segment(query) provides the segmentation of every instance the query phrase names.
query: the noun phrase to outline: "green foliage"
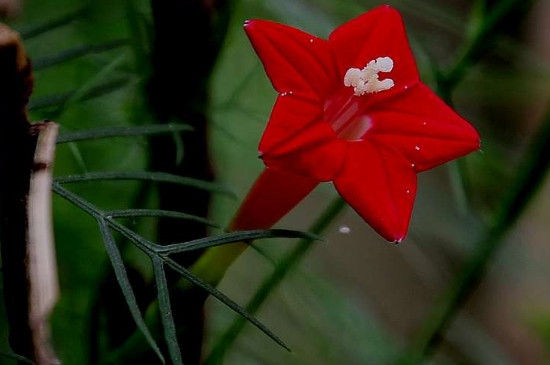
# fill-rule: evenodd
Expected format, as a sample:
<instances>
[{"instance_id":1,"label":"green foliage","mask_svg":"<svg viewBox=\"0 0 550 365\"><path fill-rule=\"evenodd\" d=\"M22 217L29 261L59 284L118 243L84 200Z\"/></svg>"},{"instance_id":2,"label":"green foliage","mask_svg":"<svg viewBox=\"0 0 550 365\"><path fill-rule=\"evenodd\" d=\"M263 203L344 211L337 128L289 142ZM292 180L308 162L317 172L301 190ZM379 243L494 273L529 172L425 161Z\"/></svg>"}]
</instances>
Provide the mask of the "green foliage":
<instances>
[{"instance_id":1,"label":"green foliage","mask_svg":"<svg viewBox=\"0 0 550 365\"><path fill-rule=\"evenodd\" d=\"M499 273L490 279L521 293L528 290L510 280L511 273L527 271L518 257L528 245L514 245L514 251L503 249L505 235L526 212L542 183L550 160L545 154L549 124L535 129L536 99L545 101L550 72L545 61L502 24L519 24L525 9L534 2L477 0L464 2L420 1L388 1L403 12L422 76L479 129L484 139L484 154L471 156L446 170L438 170L422 175L423 187L417 200L409 242L397 249L381 247L366 229L352 235L361 245L353 246L338 234L315 251L315 260L306 260L316 235L290 230L275 230L223 233L202 239L163 246L145 238L156 230L137 218L170 219L197 222L213 229L224 227L262 166L256 155L256 144L269 116L275 95L241 29L244 19L262 17L289 23L326 37L334 27L383 1L283 0L240 0L233 11L229 39L216 67L211 87L211 147L218 179L212 182L145 170L149 158L147 136L171 133L178 144L180 133L194 133L183 123L157 124L146 106L145 91L150 70L148 57L153 46L149 1L142 0L121 2L61 0L53 6L47 2L26 2L23 16L11 24L22 33L35 67L36 89L28 108L34 120L49 118L61 124L54 190L65 199L54 200L56 238L62 294L53 319L54 338L60 355L66 364L90 364L90 308L105 270L113 270L130 313L138 330L128 348L146 340L159 360L179 364L186 344L177 342L170 297L166 276L171 271L218 298L221 304L211 303L206 312L213 322L206 336L207 348L226 364L260 363L278 365L394 363L403 354L418 362L435 351L435 363L484 363L472 347L459 340L472 337L483 353L498 353L491 359L508 358L508 351L492 343L503 336L485 325L491 318L468 317L478 331L459 334L453 326L447 337L445 329L490 265ZM174 254L236 242L265 238L277 241L283 237L302 239L295 246L261 243L262 260L249 253L235 265L221 291L206 284L172 258ZM154 184L192 186L215 193L211 218L179 212L155 209ZM148 283L157 285L156 299L145 311L127 273L134 263ZM328 264L350 250L368 251L376 268ZM0 304L0 364L24 361L8 351L3 309ZM283 225L301 226L318 216L320 203L309 203L308 207ZM289 354L244 326L245 318L282 346L286 346L272 331L280 333L296 352ZM467 308L504 306L486 286L479 288L492 302L476 301ZM330 219L310 232L330 234L335 221ZM174 44L174 54L192 56L185 44ZM536 325L542 339L548 337L544 317ZM426 320L425 315L441 291L445 293ZM122 347L104 356L108 363L126 348ZM330 196L322 187L314 199L325 199ZM269 330L255 318L256 314L272 325ZM142 257L132 256L134 246L146 254ZM459 316L454 323L459 327L468 321ZM433 339L442 337L444 346L439 349ZM525 148L533 132L533 148ZM176 160L185 154L185 146L181 146ZM95 219L76 211L68 201ZM355 222L349 212L343 222ZM151 312L162 314L157 324ZM521 331L522 322L508 330ZM227 307L241 316L228 315ZM390 305L397 300L399 311ZM425 330L415 337L418 327Z\"/></svg>"},{"instance_id":2,"label":"green foliage","mask_svg":"<svg viewBox=\"0 0 550 365\"><path fill-rule=\"evenodd\" d=\"M97 172L82 174L57 177L55 181L60 184L86 182L97 180L135 180L155 182L170 183L193 187L213 192L222 193L229 196L234 197L234 195L231 190L222 184L199 180L198 179L183 177L162 172L132 171L110 171L106 172Z\"/></svg>"},{"instance_id":3,"label":"green foliage","mask_svg":"<svg viewBox=\"0 0 550 365\"><path fill-rule=\"evenodd\" d=\"M152 347L163 361L159 350L141 316L119 252L108 229L112 229L120 233L151 258L157 284L159 307L165 333L165 339L168 344L170 355L174 363L181 363L181 356L177 341L175 327L170 307L169 293L164 272L165 265L170 267L192 283L202 288L248 320L276 342L285 348L290 349L283 341L265 326L225 295L196 276L168 256L169 255L191 250L195 250L254 239L283 237L288 238L306 237L311 240L319 237L307 233L285 230L249 231L238 232L182 243L163 246L149 241L115 221L113 217L92 204L62 187L57 181L53 186L55 192L97 220L107 251L124 295L136 323Z\"/></svg>"},{"instance_id":4,"label":"green foliage","mask_svg":"<svg viewBox=\"0 0 550 365\"><path fill-rule=\"evenodd\" d=\"M174 133L192 130L190 126L183 124L167 124L163 125L130 126L114 127L107 127L68 132L63 133L57 138L57 143L63 143L114 137L141 136L169 133Z\"/></svg>"}]
</instances>

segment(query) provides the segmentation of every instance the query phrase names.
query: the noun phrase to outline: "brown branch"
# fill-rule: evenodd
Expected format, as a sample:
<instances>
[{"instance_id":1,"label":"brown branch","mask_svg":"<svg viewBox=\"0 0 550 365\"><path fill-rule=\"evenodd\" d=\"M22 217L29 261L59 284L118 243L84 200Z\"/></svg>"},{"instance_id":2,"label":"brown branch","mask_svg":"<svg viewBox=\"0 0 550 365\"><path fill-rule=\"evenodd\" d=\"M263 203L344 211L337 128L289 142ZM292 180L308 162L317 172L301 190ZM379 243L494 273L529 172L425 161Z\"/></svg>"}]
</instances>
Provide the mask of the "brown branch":
<instances>
[{"instance_id":1,"label":"brown branch","mask_svg":"<svg viewBox=\"0 0 550 365\"><path fill-rule=\"evenodd\" d=\"M51 169L58 126L53 123L39 123L32 126L28 121L26 109L33 85L31 65L24 51L19 35L6 26L0 24L0 250L2 256L5 304L8 317L10 347L15 353L34 360L38 364L59 364L49 345L49 327L47 318L57 298L57 279L53 247L50 204Z\"/></svg>"},{"instance_id":2,"label":"brown branch","mask_svg":"<svg viewBox=\"0 0 550 365\"><path fill-rule=\"evenodd\" d=\"M58 298L59 288L57 278L57 268L55 255L51 206L52 196L51 185L56 142L58 131L58 125L50 122L45 122L32 125L32 130L38 132L38 138L35 151L29 191L28 206L28 222L27 267L30 285L29 294L29 321L32 337L35 357L37 364L60 364L51 346L50 337L49 317Z\"/></svg>"}]
</instances>

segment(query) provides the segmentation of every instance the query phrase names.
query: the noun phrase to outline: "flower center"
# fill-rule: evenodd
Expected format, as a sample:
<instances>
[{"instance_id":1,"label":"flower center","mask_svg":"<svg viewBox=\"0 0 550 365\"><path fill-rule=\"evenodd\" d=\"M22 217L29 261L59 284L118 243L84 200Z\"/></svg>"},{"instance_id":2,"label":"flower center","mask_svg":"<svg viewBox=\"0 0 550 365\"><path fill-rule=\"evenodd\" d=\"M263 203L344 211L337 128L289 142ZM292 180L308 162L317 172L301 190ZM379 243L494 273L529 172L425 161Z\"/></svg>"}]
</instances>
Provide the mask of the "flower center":
<instances>
[{"instance_id":1,"label":"flower center","mask_svg":"<svg viewBox=\"0 0 550 365\"><path fill-rule=\"evenodd\" d=\"M379 72L390 72L393 70L394 62L390 57L380 57L376 59L369 61L363 69L351 68L346 72L344 79L344 85L347 87L354 87L354 96L360 96L367 94L375 93L391 89L394 85L394 81L388 78L383 80L379 80Z\"/></svg>"},{"instance_id":2,"label":"flower center","mask_svg":"<svg viewBox=\"0 0 550 365\"><path fill-rule=\"evenodd\" d=\"M372 126L372 118L366 115L358 98L350 97L350 93L341 93L336 94L325 103L324 119L332 128L338 137L344 139L352 141L361 140L367 132Z\"/></svg>"},{"instance_id":3,"label":"flower center","mask_svg":"<svg viewBox=\"0 0 550 365\"><path fill-rule=\"evenodd\" d=\"M332 128L338 137L344 139L351 141L361 140L373 125L373 120L366 112L369 102L365 99L361 99L354 96L361 96L365 94L372 94L391 89L394 85L394 81L390 78L379 80L379 72L392 72L394 63L390 57L380 57L376 59L369 61L363 69L351 68L346 72L344 79L344 85L347 87L353 87L354 92L352 96L348 89L341 89L326 101L324 109L324 119Z\"/></svg>"}]
</instances>

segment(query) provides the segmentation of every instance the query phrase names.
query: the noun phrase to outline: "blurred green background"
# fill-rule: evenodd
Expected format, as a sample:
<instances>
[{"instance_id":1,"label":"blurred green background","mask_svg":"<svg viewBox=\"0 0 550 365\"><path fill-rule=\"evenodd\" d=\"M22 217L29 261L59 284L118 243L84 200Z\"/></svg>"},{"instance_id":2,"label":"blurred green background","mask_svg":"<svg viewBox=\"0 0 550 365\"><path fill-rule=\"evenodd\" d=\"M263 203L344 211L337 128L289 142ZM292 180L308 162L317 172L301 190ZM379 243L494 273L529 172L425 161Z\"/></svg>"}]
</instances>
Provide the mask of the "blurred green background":
<instances>
[{"instance_id":1,"label":"blurred green background","mask_svg":"<svg viewBox=\"0 0 550 365\"><path fill-rule=\"evenodd\" d=\"M327 243L319 243L272 295L257 316L287 342L294 352L287 353L256 329L248 325L228 353L225 364L245 365L260 364L392 364L411 342L439 295L448 289L451 278L459 272L493 219L521 167L528 144L546 114L550 93L550 3L541 0L506 18L505 27L495 28L480 61L469 65L464 78L451 93L455 109L481 131L483 150L467 157L461 162L462 179L457 178L457 166L443 166L419 175L419 189L408 239L398 247L386 243L349 208L326 231ZM216 179L232 187L239 199L213 195L210 218L225 226L263 166L257 155L257 145L276 96L241 27L246 18L274 19L324 37L340 24L383 2L401 10L424 82L436 88L437 69L452 66L477 27L483 8L495 6L505 1L441 0L405 1L317 0L234 0L229 29L210 84L209 139ZM4 20L23 35L27 50L35 66L35 89L30 106L32 120L52 119L66 132L102 126L142 125L156 122L147 108L144 90L147 75L140 59L153 40L150 3L143 0L81 2L74 0L40 1L26 0L15 17ZM550 364L550 246L548 241L550 209L550 187L548 178L508 235L481 283L448 330L432 362L439 364ZM55 347L64 364L89 364L91 317L100 284L111 269L95 221L55 196L55 227L61 296L52 320ZM145 169L150 146L146 138L122 138L59 145L55 175L96 171ZM258 243L265 257L249 249L230 270L219 289L243 305L253 295L262 279L271 273L275 264L296 243L277 240ZM90 182L70 188L106 210L134 206L141 185L133 182ZM328 183L321 186L277 226L305 230L337 194ZM212 298L207 304L206 354L236 315ZM145 258L130 246L126 247L125 260L151 282L153 276ZM181 72L194 73L185 60L196 55L184 41L172 45ZM146 236L155 237L153 219L126 222ZM0 299L0 351L9 352L3 303ZM41 26L68 15L66 24L38 33ZM155 193L142 204L155 205ZM0 357L0 364L13 364L11 360ZM340 227L349 227L350 233L341 233Z\"/></svg>"}]
</instances>

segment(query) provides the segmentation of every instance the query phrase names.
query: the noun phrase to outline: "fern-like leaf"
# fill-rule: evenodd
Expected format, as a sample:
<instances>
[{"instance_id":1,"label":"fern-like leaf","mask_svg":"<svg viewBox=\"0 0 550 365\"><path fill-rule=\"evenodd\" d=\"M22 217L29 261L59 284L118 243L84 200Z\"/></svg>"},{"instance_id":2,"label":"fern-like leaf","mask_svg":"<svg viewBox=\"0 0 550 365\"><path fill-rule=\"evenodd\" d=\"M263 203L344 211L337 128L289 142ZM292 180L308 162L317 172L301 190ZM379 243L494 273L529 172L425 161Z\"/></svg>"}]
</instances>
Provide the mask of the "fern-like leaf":
<instances>
[{"instance_id":1,"label":"fern-like leaf","mask_svg":"<svg viewBox=\"0 0 550 365\"><path fill-rule=\"evenodd\" d=\"M111 171L107 172L98 172L58 177L54 181L60 184L84 182L98 180L137 180L157 182L170 183L193 187L230 196L234 198L235 194L225 185L215 182L207 182L207 181L160 172L134 171Z\"/></svg>"},{"instance_id":2,"label":"fern-like leaf","mask_svg":"<svg viewBox=\"0 0 550 365\"><path fill-rule=\"evenodd\" d=\"M177 338L177 333L171 307L169 290L163 261L160 257L154 257L152 260L157 287L159 307L160 314L165 336L165 339L171 359L174 365L183 365L181 353Z\"/></svg>"},{"instance_id":3,"label":"fern-like leaf","mask_svg":"<svg viewBox=\"0 0 550 365\"><path fill-rule=\"evenodd\" d=\"M167 256L167 253L161 253L163 246L151 242L116 221L104 211L77 195L62 187L59 182L54 182L52 186L54 192L91 216L97 220L103 222L110 228L120 233L132 242L141 250L148 255L153 263L156 277L160 269L164 274L164 266L168 266L180 274L191 283L203 289L240 315L263 332L281 346L290 351L289 347L276 335L258 320L244 309L224 294L199 278ZM252 234L246 232L240 237L262 237L273 236L284 237L283 230L276 231L275 233L270 231L261 233L257 231ZM167 327L165 322L164 326L166 335L173 334L170 323ZM165 310L170 303L166 303L167 297L163 298L159 297L159 306L161 305L160 301L166 301L162 304ZM173 346L170 352L174 362L174 357L177 349ZM157 285L163 286L163 277L157 278ZM288 231L291 238L299 234L294 231ZM166 315L163 319L163 323L170 319ZM213 237L209 240L216 241L217 237ZM231 238L235 237L237 233L235 233ZM158 293L164 293L163 289ZM175 337L171 340L177 341ZM307 235L302 232L300 235Z\"/></svg>"},{"instance_id":4,"label":"fern-like leaf","mask_svg":"<svg viewBox=\"0 0 550 365\"><path fill-rule=\"evenodd\" d=\"M121 254L107 225L104 219L100 218L97 220L104 243L107 252L120 287L128 306L128 308L137 326L144 336L151 347L164 365L165 360L157 344L144 321L143 317L140 310L133 290L126 271Z\"/></svg>"},{"instance_id":5,"label":"fern-like leaf","mask_svg":"<svg viewBox=\"0 0 550 365\"><path fill-rule=\"evenodd\" d=\"M172 254L195 250L208 248L232 243L243 242L247 242L259 239L276 238L298 238L312 240L322 240L322 237L301 231L281 229L270 229L264 230L241 231L229 233L212 237L208 237L187 242L174 244L163 246L159 250L160 253L168 254Z\"/></svg>"},{"instance_id":6,"label":"fern-like leaf","mask_svg":"<svg viewBox=\"0 0 550 365\"><path fill-rule=\"evenodd\" d=\"M57 140L58 144L81 141L106 138L121 137L141 136L188 131L192 130L191 126L184 124L163 124L161 125L129 126L106 127L89 129L78 131L67 132L60 134Z\"/></svg>"},{"instance_id":7,"label":"fern-like leaf","mask_svg":"<svg viewBox=\"0 0 550 365\"><path fill-rule=\"evenodd\" d=\"M174 211L151 209L129 209L125 210L118 210L106 211L105 214L110 217L115 218L126 218L147 217L166 218L170 218L194 221L195 222L201 223L207 226L215 228L222 228L219 224L198 216Z\"/></svg>"}]
</instances>

